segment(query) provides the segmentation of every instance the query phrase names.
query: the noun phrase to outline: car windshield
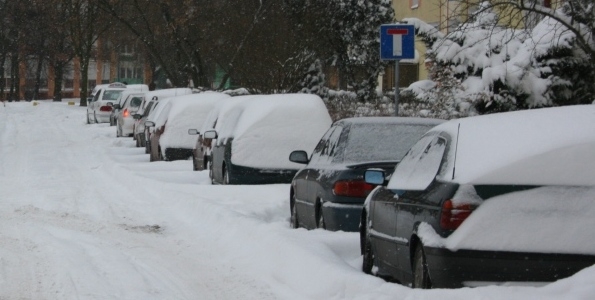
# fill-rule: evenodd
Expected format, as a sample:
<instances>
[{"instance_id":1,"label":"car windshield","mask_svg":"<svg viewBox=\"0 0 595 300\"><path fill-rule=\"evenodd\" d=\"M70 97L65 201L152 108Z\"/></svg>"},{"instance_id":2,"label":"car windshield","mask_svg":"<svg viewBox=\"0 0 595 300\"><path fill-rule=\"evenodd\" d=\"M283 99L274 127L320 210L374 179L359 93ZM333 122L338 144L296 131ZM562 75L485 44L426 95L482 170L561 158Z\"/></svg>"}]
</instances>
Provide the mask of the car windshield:
<instances>
[{"instance_id":1,"label":"car windshield","mask_svg":"<svg viewBox=\"0 0 595 300\"><path fill-rule=\"evenodd\" d=\"M122 92L124 91L122 90L106 90L103 95L102 100L117 100Z\"/></svg>"},{"instance_id":2,"label":"car windshield","mask_svg":"<svg viewBox=\"0 0 595 300\"><path fill-rule=\"evenodd\" d=\"M419 140L421 136L435 125L392 124L378 123L373 124L355 124L351 126L348 140L343 153L343 162L360 162L371 161L400 160L406 153L413 144Z\"/></svg>"}]
</instances>

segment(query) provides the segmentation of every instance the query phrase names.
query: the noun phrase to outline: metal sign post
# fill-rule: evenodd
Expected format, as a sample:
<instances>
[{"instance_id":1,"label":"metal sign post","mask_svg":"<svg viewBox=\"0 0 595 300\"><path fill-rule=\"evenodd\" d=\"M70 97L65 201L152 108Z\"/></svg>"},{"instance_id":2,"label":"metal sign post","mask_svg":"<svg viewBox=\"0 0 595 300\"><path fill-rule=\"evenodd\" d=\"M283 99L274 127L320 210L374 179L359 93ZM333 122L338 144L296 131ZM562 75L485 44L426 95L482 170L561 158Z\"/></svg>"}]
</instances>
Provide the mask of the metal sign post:
<instances>
[{"instance_id":1,"label":"metal sign post","mask_svg":"<svg viewBox=\"0 0 595 300\"><path fill-rule=\"evenodd\" d=\"M395 78L395 116L398 116L399 94L399 61L402 59L415 59L415 49L414 45L415 41L415 29L413 25L389 24L383 24L380 29L380 55L381 60L395 60L395 66L394 72Z\"/></svg>"}]
</instances>

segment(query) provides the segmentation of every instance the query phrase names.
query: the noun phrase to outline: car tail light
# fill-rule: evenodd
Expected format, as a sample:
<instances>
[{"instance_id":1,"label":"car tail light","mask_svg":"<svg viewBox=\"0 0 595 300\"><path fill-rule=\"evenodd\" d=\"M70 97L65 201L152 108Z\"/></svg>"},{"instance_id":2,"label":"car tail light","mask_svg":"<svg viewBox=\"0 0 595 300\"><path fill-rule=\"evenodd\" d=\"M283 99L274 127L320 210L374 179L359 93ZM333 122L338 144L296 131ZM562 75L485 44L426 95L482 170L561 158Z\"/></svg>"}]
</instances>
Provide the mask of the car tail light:
<instances>
[{"instance_id":1,"label":"car tail light","mask_svg":"<svg viewBox=\"0 0 595 300\"><path fill-rule=\"evenodd\" d=\"M375 187L375 186L366 182L362 180L348 180L344 181L339 181L335 182L333 189L333 193L338 196L357 197L361 197L359 198L366 197Z\"/></svg>"},{"instance_id":2,"label":"car tail light","mask_svg":"<svg viewBox=\"0 0 595 300\"><path fill-rule=\"evenodd\" d=\"M106 106L101 106L100 109L100 111L105 112L110 112L112 111L112 107L110 106L104 105Z\"/></svg>"},{"instance_id":3,"label":"car tail light","mask_svg":"<svg viewBox=\"0 0 595 300\"><path fill-rule=\"evenodd\" d=\"M130 114L128 110L129 109L124 109L123 113L123 117L128 117Z\"/></svg>"},{"instance_id":4,"label":"car tail light","mask_svg":"<svg viewBox=\"0 0 595 300\"><path fill-rule=\"evenodd\" d=\"M442 229L449 230L454 230L458 228L461 224L472 212L476 207L475 205L465 204L458 205L454 204L452 200L445 200L442 206L442 209L440 221L440 225Z\"/></svg>"}]
</instances>

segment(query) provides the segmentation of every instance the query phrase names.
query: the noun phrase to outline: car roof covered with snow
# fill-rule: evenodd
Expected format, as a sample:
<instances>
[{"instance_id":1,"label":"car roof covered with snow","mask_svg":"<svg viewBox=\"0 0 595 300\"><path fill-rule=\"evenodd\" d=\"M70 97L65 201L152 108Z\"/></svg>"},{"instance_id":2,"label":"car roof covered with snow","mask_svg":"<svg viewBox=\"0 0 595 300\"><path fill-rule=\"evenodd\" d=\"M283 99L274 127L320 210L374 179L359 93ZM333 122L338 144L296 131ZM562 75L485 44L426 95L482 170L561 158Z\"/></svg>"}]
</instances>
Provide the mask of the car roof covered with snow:
<instances>
[{"instance_id":1,"label":"car roof covered with snow","mask_svg":"<svg viewBox=\"0 0 595 300\"><path fill-rule=\"evenodd\" d=\"M215 92L205 92L203 93L186 95L169 98L165 108L159 115L155 121L157 128L166 125L163 133L160 138L160 143L163 147L178 148L193 148L196 142L196 136L188 135L188 129L195 128L203 124L211 110L222 100L230 97L229 95Z\"/></svg>"},{"instance_id":2,"label":"car roof covered with snow","mask_svg":"<svg viewBox=\"0 0 595 300\"><path fill-rule=\"evenodd\" d=\"M536 109L495 114L452 120L436 127L430 131L443 131L455 139L447 153L445 165L438 176L442 180L465 184L513 184L536 185L595 185L595 105L576 105L561 107Z\"/></svg>"},{"instance_id":3,"label":"car roof covered with snow","mask_svg":"<svg viewBox=\"0 0 595 300\"><path fill-rule=\"evenodd\" d=\"M218 141L233 138L232 154L231 159L234 164L257 168L280 168L297 169L304 166L288 161L289 154L296 149L303 149L311 151L332 122L325 105L319 96L307 94L281 94L273 95L244 96L244 101L230 109L226 119L220 120ZM266 153L266 155L255 155L255 153ZM226 122L235 126L226 126Z\"/></svg>"}]
</instances>

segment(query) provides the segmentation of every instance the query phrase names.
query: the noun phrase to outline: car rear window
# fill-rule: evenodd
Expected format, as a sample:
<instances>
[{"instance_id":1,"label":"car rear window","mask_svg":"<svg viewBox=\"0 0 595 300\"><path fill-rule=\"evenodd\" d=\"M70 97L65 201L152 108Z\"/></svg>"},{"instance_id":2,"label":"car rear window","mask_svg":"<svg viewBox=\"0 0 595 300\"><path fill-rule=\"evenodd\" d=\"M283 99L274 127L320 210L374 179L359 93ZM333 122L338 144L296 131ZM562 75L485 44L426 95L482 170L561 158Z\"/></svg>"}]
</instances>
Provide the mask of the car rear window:
<instances>
[{"instance_id":1,"label":"car rear window","mask_svg":"<svg viewBox=\"0 0 595 300\"><path fill-rule=\"evenodd\" d=\"M416 143L433 125L394 124L374 123L376 124L355 124L351 126L348 139L343 154L343 162L361 162L372 161L399 160L404 156L414 143Z\"/></svg>"},{"instance_id":2,"label":"car rear window","mask_svg":"<svg viewBox=\"0 0 595 300\"><path fill-rule=\"evenodd\" d=\"M138 107L140 106L142 102L142 98L138 97L134 97L131 99L130 106L133 107Z\"/></svg>"},{"instance_id":3,"label":"car rear window","mask_svg":"<svg viewBox=\"0 0 595 300\"><path fill-rule=\"evenodd\" d=\"M117 100L122 92L124 91L122 90L106 90L103 95L102 100Z\"/></svg>"},{"instance_id":4,"label":"car rear window","mask_svg":"<svg viewBox=\"0 0 595 300\"><path fill-rule=\"evenodd\" d=\"M525 185L474 185L474 187L478 196L485 200L493 197L509 193L514 192L522 191L532 189L539 186Z\"/></svg>"}]
</instances>

